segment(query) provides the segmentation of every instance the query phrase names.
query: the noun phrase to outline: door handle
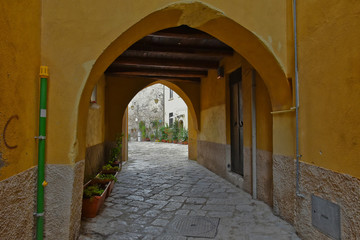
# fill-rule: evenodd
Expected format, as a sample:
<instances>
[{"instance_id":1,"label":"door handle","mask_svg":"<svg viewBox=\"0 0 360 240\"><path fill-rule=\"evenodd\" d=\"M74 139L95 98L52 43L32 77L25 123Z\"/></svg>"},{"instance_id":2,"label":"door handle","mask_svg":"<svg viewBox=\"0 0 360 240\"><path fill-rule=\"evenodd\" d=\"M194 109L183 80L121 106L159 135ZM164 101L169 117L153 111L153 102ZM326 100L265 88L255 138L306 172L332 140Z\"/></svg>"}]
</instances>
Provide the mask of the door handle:
<instances>
[{"instance_id":1,"label":"door handle","mask_svg":"<svg viewBox=\"0 0 360 240\"><path fill-rule=\"evenodd\" d=\"M238 126L243 127L243 121L240 121L240 125Z\"/></svg>"}]
</instances>

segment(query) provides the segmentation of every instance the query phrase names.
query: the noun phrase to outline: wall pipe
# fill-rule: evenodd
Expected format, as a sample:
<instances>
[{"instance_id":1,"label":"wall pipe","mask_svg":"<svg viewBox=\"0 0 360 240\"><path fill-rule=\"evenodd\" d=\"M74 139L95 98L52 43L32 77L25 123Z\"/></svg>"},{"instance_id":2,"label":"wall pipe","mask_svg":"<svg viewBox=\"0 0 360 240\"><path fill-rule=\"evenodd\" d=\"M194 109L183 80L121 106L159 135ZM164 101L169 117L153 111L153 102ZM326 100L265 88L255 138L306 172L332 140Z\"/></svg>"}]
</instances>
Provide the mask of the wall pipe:
<instances>
[{"instance_id":1,"label":"wall pipe","mask_svg":"<svg viewBox=\"0 0 360 240\"><path fill-rule=\"evenodd\" d=\"M48 66L40 66L40 106L39 115L40 113L39 120L39 136L34 138L38 138L38 168L37 191L37 211L34 215L37 217L36 224L36 240L43 240L44 220L44 187L48 184L45 180L45 151L46 129L46 118L47 92Z\"/></svg>"},{"instance_id":2,"label":"wall pipe","mask_svg":"<svg viewBox=\"0 0 360 240\"><path fill-rule=\"evenodd\" d=\"M252 195L253 199L257 199L257 167L256 169L257 164L257 160L256 156L257 150L256 129L256 70L252 68L252 80L251 101L251 107L252 119L251 117L252 123Z\"/></svg>"},{"instance_id":3,"label":"wall pipe","mask_svg":"<svg viewBox=\"0 0 360 240\"><path fill-rule=\"evenodd\" d=\"M304 197L300 192L300 160L301 156L299 152L299 90L298 69L298 62L297 41L297 15L296 0L293 0L293 15L294 47L295 77L295 101L296 123L296 195L299 197Z\"/></svg>"}]
</instances>

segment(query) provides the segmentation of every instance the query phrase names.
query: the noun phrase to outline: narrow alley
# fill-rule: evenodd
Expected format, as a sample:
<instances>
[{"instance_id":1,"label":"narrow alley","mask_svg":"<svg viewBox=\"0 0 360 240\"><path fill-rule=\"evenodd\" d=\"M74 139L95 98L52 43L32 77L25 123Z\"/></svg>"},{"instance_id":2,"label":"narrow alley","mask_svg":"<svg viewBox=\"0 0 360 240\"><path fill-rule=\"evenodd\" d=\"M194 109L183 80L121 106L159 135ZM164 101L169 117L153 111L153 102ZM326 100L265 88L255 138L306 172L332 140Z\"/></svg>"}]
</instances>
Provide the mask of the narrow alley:
<instances>
[{"instance_id":1,"label":"narrow alley","mask_svg":"<svg viewBox=\"0 0 360 240\"><path fill-rule=\"evenodd\" d=\"M272 214L270 207L259 201L252 200L251 196L193 161L187 159L187 145L148 142L129 142L129 161L123 168L119 176L112 194L106 201L98 216L92 219L83 219L82 223L80 240L91 239L95 240L100 239L180 239L220 239L224 240L257 239L299 239L292 226Z\"/></svg>"}]
</instances>

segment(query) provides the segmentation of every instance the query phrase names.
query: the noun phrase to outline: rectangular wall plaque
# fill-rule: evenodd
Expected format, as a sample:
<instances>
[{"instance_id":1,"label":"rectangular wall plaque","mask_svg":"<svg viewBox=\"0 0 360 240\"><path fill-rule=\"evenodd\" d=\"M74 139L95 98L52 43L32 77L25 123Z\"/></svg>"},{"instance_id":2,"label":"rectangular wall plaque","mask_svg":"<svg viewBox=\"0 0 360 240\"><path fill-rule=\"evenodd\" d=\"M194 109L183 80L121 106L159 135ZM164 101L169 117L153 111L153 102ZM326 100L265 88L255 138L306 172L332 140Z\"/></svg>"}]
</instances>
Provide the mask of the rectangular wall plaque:
<instances>
[{"instance_id":1,"label":"rectangular wall plaque","mask_svg":"<svg viewBox=\"0 0 360 240\"><path fill-rule=\"evenodd\" d=\"M340 206L336 204L316 196L312 194L311 200L312 198L312 225L320 231L328 236L334 238L332 239L341 240L340 214Z\"/></svg>"}]
</instances>

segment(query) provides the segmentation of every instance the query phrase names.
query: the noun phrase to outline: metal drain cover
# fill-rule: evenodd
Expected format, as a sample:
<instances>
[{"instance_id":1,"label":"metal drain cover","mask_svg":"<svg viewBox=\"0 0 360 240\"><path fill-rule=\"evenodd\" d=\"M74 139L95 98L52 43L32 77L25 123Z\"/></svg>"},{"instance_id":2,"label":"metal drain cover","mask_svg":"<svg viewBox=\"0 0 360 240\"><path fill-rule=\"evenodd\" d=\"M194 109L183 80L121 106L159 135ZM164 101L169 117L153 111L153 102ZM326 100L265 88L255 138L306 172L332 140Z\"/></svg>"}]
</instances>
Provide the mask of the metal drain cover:
<instances>
[{"instance_id":1,"label":"metal drain cover","mask_svg":"<svg viewBox=\"0 0 360 240\"><path fill-rule=\"evenodd\" d=\"M179 234L183 236L190 237L197 237L212 238L216 236L218 224L219 224L219 218L213 218L198 216L178 216L170 223L170 228Z\"/></svg>"}]
</instances>

